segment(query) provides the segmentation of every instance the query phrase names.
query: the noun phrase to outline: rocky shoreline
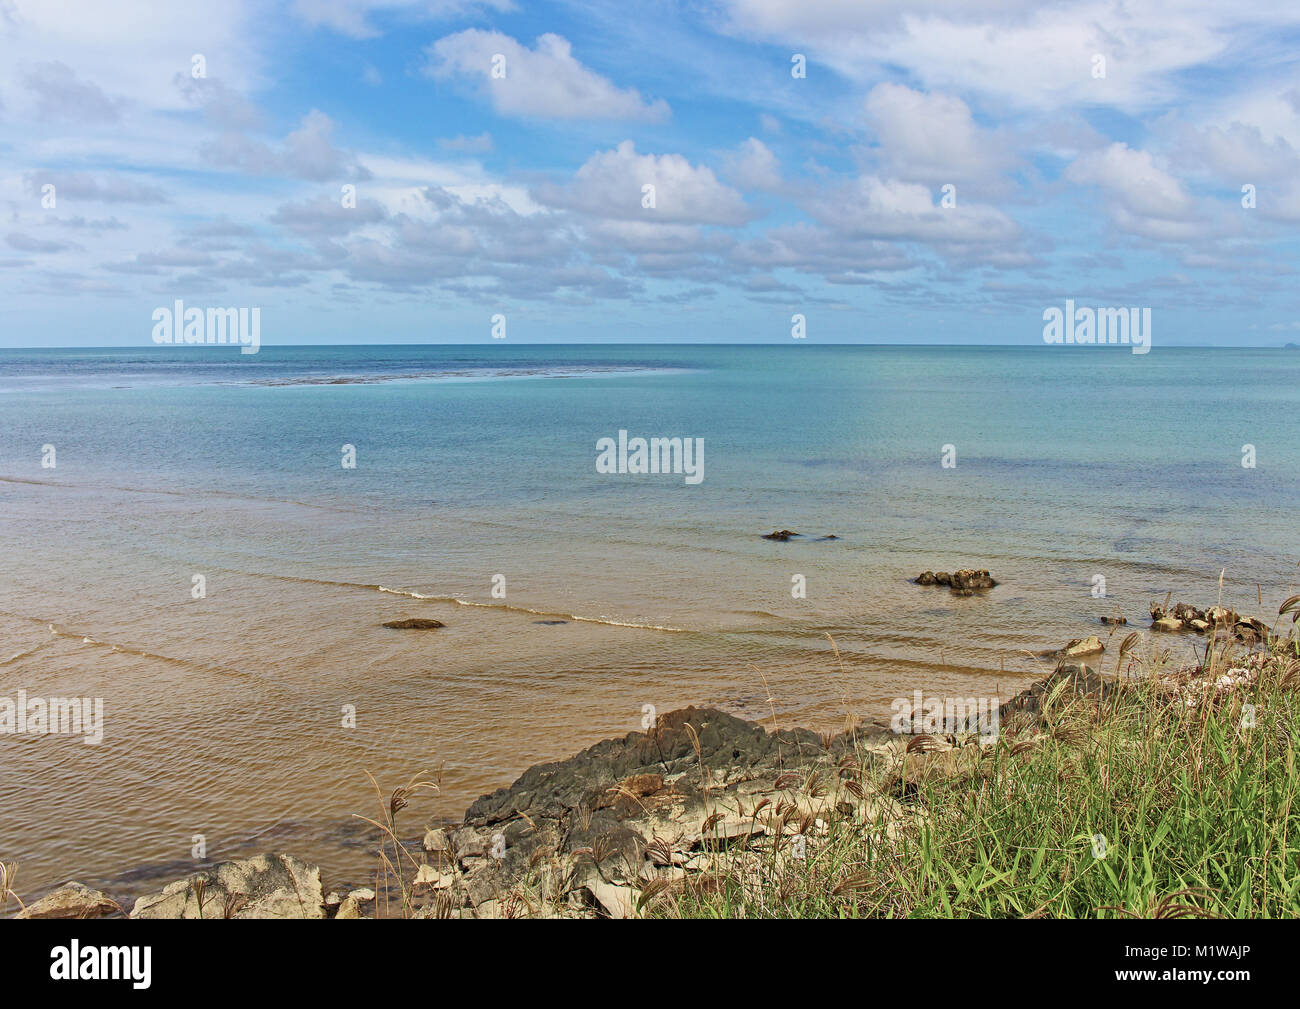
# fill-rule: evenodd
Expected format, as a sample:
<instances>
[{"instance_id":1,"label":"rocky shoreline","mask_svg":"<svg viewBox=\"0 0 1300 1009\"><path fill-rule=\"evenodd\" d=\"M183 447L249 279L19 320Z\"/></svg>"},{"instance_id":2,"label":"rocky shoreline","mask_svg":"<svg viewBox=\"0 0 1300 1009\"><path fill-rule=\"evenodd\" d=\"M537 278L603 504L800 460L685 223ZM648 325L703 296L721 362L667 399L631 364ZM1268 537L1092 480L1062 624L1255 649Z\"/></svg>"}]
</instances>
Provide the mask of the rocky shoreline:
<instances>
[{"instance_id":1,"label":"rocky shoreline","mask_svg":"<svg viewBox=\"0 0 1300 1009\"><path fill-rule=\"evenodd\" d=\"M396 819L410 796L401 788L390 799L387 836L376 836L377 888L326 889L320 869L283 852L215 864L136 899L129 910L105 893L73 881L19 911L19 918L138 918L633 917L658 893L707 881L715 858L763 850L786 859L824 835L833 817L886 833L898 828L927 779L975 776L994 743L973 712L937 732L909 721L870 719L834 735L794 727L770 730L717 709L689 707L661 716L653 729L603 741L565 760L534 765L509 786L475 800L459 823L398 841ZM1046 693L1107 698L1117 681L1100 677L1094 664L1107 646L1094 634L1040 654L1056 661L1056 670L997 708L996 735L1020 748L1041 737L1040 700ZM1149 606L1152 632L1195 633L1252 646L1271 639L1267 624L1217 605L1203 610L1167 601ZM997 586L987 570L961 569L952 574L925 572L914 581L967 595ZM409 618L385 623L396 629L438 629L438 621ZM1177 693L1195 673L1182 669L1170 689ZM1131 632L1118 647L1120 660L1140 635ZM1116 628L1128 622L1117 615L1100 619Z\"/></svg>"},{"instance_id":2,"label":"rocky shoreline","mask_svg":"<svg viewBox=\"0 0 1300 1009\"><path fill-rule=\"evenodd\" d=\"M791 842L791 858L802 840L814 845L831 817L849 817L888 831L928 777L969 773L992 744L979 738L973 720L954 733L901 735L880 719L831 736L793 727L771 730L716 709L690 707L662 715L654 729L602 741L566 760L532 766L512 784L474 801L459 825L431 829L410 844L410 878L378 895L370 887L331 893L317 868L283 852L217 864L137 899L129 910L101 892L73 882L23 909L19 918L81 918L125 915L131 918L356 918L402 914L412 917L633 917L647 897L706 874L713 858L761 846L766 839ZM998 709L1002 732L1035 736L1039 698L1065 681L1070 692L1104 694L1108 687L1087 664L1067 662Z\"/></svg>"}]
</instances>

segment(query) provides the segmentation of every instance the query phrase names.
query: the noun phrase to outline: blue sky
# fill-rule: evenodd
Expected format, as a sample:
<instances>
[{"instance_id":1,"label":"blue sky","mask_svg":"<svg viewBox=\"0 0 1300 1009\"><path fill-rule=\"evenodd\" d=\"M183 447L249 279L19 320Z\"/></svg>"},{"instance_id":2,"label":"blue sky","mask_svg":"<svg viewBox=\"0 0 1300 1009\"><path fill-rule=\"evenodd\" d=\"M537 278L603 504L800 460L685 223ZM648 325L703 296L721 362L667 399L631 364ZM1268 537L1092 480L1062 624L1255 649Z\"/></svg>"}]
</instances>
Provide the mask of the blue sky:
<instances>
[{"instance_id":1,"label":"blue sky","mask_svg":"<svg viewBox=\"0 0 1300 1009\"><path fill-rule=\"evenodd\" d=\"M525 3L508 0L211 0L207 2L0 0L0 292L5 300L0 346L149 345L154 308L171 305L260 307L263 343L485 342L493 314L505 314L510 342L789 342L792 314L805 316L809 342L1041 343L1043 309L1065 303L1152 308L1154 344L1276 345L1300 341L1300 6L1269 2L940 0L724 0L688 3ZM1254 207L1243 206L1242 186L1254 186ZM791 74L798 53L807 76Z\"/></svg>"}]
</instances>

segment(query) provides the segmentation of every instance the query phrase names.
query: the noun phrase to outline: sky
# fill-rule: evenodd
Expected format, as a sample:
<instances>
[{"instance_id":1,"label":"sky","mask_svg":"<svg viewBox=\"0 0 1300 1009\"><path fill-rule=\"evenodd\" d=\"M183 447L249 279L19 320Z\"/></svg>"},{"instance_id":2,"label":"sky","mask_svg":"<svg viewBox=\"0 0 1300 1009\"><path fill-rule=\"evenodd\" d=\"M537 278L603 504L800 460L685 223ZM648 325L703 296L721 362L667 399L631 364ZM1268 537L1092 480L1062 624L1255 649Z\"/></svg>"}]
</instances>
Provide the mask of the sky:
<instances>
[{"instance_id":1,"label":"sky","mask_svg":"<svg viewBox=\"0 0 1300 1009\"><path fill-rule=\"evenodd\" d=\"M1153 345L1278 346L1300 338L1300 5L1269 0L718 0L710 2L452 0L0 0L0 346L150 346L156 307L258 307L263 344L488 342L498 314L510 342L791 342L797 315L808 343L1042 343L1044 311L1072 299L1081 306L1151 308Z\"/></svg>"}]
</instances>

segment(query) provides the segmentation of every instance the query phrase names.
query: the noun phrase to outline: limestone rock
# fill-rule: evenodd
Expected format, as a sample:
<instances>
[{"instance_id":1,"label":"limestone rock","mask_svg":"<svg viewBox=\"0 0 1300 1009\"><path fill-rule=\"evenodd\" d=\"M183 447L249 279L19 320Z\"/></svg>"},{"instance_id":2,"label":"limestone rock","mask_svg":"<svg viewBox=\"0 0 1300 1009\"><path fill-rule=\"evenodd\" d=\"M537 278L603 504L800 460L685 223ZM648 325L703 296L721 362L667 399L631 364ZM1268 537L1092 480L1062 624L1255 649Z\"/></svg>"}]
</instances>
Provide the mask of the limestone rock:
<instances>
[{"instance_id":1,"label":"limestone rock","mask_svg":"<svg viewBox=\"0 0 1300 1009\"><path fill-rule=\"evenodd\" d=\"M1091 635L1083 639L1074 639L1065 646L1061 653L1064 657L1073 658L1100 653L1104 651L1104 646L1096 635Z\"/></svg>"},{"instance_id":2,"label":"limestone rock","mask_svg":"<svg viewBox=\"0 0 1300 1009\"><path fill-rule=\"evenodd\" d=\"M195 918L324 918L324 902L319 869L286 854L263 854L244 860L223 862L209 869L168 885L161 892L140 897L130 914L131 918L158 919Z\"/></svg>"},{"instance_id":3,"label":"limestone rock","mask_svg":"<svg viewBox=\"0 0 1300 1009\"><path fill-rule=\"evenodd\" d=\"M99 917L123 910L116 902L100 891L92 889L78 882L71 882L24 908L16 917L24 919L81 919Z\"/></svg>"}]
</instances>

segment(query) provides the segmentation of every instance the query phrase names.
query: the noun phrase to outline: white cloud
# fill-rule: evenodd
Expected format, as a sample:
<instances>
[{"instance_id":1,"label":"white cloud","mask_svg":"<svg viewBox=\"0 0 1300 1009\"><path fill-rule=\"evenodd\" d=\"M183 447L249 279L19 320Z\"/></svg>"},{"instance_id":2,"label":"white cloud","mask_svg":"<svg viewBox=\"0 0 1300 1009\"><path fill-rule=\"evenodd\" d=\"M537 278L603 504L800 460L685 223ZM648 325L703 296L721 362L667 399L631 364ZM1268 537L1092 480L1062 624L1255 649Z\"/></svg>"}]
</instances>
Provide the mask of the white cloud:
<instances>
[{"instance_id":1,"label":"white cloud","mask_svg":"<svg viewBox=\"0 0 1300 1009\"><path fill-rule=\"evenodd\" d=\"M1014 107L1048 109L1074 104L1145 108L1165 103L1177 95L1176 74L1238 54L1242 37L1300 23L1300 8L1257 0L1226 4L1212 0L1146 0L1138 5L1120 0L1066 0L1048 5L1035 0L887 0L870 4L847 0L726 0L731 33L805 50L816 74L818 61L847 77L864 81L879 77L885 67L900 67L927 87L985 94ZM1092 76L1092 59L1097 53L1106 57L1106 78Z\"/></svg>"},{"instance_id":2,"label":"white cloud","mask_svg":"<svg viewBox=\"0 0 1300 1009\"><path fill-rule=\"evenodd\" d=\"M782 187L782 181L779 164L773 152L760 140L750 137L740 145L738 150L729 156L726 165L727 175L742 187L763 191L775 191Z\"/></svg>"},{"instance_id":3,"label":"white cloud","mask_svg":"<svg viewBox=\"0 0 1300 1009\"><path fill-rule=\"evenodd\" d=\"M1016 224L1000 210L986 205L959 202L957 207L945 208L935 204L932 192L923 185L863 175L841 188L820 193L809 208L814 217L831 230L858 238L957 244L999 244L1015 240L1020 233Z\"/></svg>"},{"instance_id":4,"label":"white cloud","mask_svg":"<svg viewBox=\"0 0 1300 1009\"><path fill-rule=\"evenodd\" d=\"M1125 144L1116 142L1101 150L1087 153L1070 164L1066 171L1066 178L1076 184L1097 186L1108 196L1111 218L1121 230L1159 240L1177 240L1192 237L1204 229L1197 222L1197 206L1181 182L1161 166L1150 152L1132 149Z\"/></svg>"},{"instance_id":5,"label":"white cloud","mask_svg":"<svg viewBox=\"0 0 1300 1009\"><path fill-rule=\"evenodd\" d=\"M663 121L670 117L669 106L663 101L645 102L636 90L619 88L575 59L569 42L561 36L547 33L539 37L533 50L502 33L471 29L442 38L426 49L429 60L424 72L437 79L457 79L469 82L488 97L500 115L545 119L601 119ZM499 57L504 57L504 76L493 77L494 60L500 65Z\"/></svg>"},{"instance_id":6,"label":"white cloud","mask_svg":"<svg viewBox=\"0 0 1300 1009\"><path fill-rule=\"evenodd\" d=\"M885 82L875 86L865 100L866 112L880 146L879 155L883 165L893 176L929 183L944 183L991 178L1010 167L1012 161L1006 140L976 124L966 103L957 97L938 93L927 94L901 85Z\"/></svg>"},{"instance_id":7,"label":"white cloud","mask_svg":"<svg viewBox=\"0 0 1300 1009\"><path fill-rule=\"evenodd\" d=\"M637 154L632 140L625 140L614 149L594 154L581 167L567 186L539 186L538 196L543 202L600 217L656 223L685 223L736 226L747 223L754 215L739 192L721 183L707 166L695 166L679 154ZM643 208L643 188L646 184L654 186L654 209Z\"/></svg>"},{"instance_id":8,"label":"white cloud","mask_svg":"<svg viewBox=\"0 0 1300 1009\"><path fill-rule=\"evenodd\" d=\"M288 134L283 144L277 148L239 133L226 133L216 140L204 144L201 152L212 164L235 168L252 175L277 175L321 181L333 179L362 179L368 177L368 171L358 163L354 154L336 147L332 142L333 121L321 111L313 109L303 119L299 127Z\"/></svg>"},{"instance_id":9,"label":"white cloud","mask_svg":"<svg viewBox=\"0 0 1300 1009\"><path fill-rule=\"evenodd\" d=\"M75 71L76 80L85 86L109 90L115 99L125 99L145 109L181 110L187 103L171 84L176 72L190 73L192 55L204 54L209 74L244 92L260 81L258 49L248 43L256 35L257 7L246 0L225 0L219 3L183 4L143 0L114 0L113 4L68 0L5 0L9 18L0 17L0 88L7 96L19 91L22 79L42 63L61 62Z\"/></svg>"}]
</instances>

